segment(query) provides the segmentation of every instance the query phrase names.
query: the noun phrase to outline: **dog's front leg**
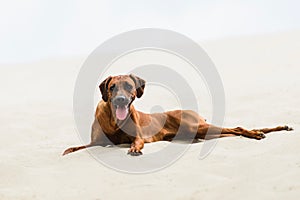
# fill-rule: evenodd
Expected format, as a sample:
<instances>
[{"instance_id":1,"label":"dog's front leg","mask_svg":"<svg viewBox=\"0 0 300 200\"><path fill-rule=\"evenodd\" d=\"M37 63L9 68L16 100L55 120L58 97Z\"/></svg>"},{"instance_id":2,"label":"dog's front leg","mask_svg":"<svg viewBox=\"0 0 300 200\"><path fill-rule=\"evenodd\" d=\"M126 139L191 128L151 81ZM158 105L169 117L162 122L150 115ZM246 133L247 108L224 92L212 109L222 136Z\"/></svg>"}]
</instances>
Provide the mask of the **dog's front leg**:
<instances>
[{"instance_id":1,"label":"dog's front leg","mask_svg":"<svg viewBox=\"0 0 300 200\"><path fill-rule=\"evenodd\" d=\"M132 114L131 116L133 124L132 124L134 128L131 129L135 130L135 137L128 152L131 156L137 156L142 155L141 149L142 150L144 146L144 141L142 135L142 131L139 122L139 116L137 112L135 111L133 107L132 108Z\"/></svg>"},{"instance_id":2,"label":"dog's front leg","mask_svg":"<svg viewBox=\"0 0 300 200\"><path fill-rule=\"evenodd\" d=\"M144 140L139 136L137 136L131 145L131 147L128 152L128 154L130 154L132 156L137 156L142 155L142 152L141 151L144 146Z\"/></svg>"}]
</instances>

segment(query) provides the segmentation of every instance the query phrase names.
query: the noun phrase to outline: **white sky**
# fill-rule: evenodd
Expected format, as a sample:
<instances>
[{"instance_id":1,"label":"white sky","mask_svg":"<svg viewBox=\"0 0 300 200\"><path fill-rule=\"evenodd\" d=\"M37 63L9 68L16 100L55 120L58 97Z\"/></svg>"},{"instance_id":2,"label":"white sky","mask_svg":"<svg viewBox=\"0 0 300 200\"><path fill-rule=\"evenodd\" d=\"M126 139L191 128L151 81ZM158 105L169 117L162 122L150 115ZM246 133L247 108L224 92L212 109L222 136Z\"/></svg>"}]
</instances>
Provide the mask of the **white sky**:
<instances>
[{"instance_id":1,"label":"white sky","mask_svg":"<svg viewBox=\"0 0 300 200\"><path fill-rule=\"evenodd\" d=\"M105 40L120 33L134 29L150 27L170 29L181 33L197 41L201 41L209 39L215 39L233 36L259 34L300 29L300 1L296 0L188 0L118 0L109 0L105 1L97 0L11 0L0 2L0 63L16 63L32 61L59 56L69 56L89 53Z\"/></svg>"}]
</instances>

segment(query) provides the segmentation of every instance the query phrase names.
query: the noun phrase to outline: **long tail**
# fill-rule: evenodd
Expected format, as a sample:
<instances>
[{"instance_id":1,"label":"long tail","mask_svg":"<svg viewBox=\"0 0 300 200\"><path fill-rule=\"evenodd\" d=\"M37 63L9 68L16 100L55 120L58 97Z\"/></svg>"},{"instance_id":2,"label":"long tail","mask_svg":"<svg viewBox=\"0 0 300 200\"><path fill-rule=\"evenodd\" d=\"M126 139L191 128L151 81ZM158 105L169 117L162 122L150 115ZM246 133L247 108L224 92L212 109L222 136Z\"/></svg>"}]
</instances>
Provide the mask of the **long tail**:
<instances>
[{"instance_id":1,"label":"long tail","mask_svg":"<svg viewBox=\"0 0 300 200\"><path fill-rule=\"evenodd\" d=\"M294 128L287 126L277 126L279 127L271 128L256 129L253 129L253 131L260 131L264 133L267 133L277 131L283 131L281 130L292 131L293 129Z\"/></svg>"},{"instance_id":2,"label":"long tail","mask_svg":"<svg viewBox=\"0 0 300 200\"><path fill-rule=\"evenodd\" d=\"M76 147L72 147L65 150L62 155L63 156L76 151L90 147L94 146L96 145L90 144L86 145Z\"/></svg>"}]
</instances>

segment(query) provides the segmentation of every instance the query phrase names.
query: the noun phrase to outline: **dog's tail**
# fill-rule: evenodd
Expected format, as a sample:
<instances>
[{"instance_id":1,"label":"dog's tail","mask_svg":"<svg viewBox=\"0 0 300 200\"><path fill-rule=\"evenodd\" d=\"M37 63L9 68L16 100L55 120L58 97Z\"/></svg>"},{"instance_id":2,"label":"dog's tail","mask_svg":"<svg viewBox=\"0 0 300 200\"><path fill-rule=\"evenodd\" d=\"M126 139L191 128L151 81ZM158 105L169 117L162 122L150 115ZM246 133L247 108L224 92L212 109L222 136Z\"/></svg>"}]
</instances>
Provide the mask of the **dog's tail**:
<instances>
[{"instance_id":1,"label":"dog's tail","mask_svg":"<svg viewBox=\"0 0 300 200\"><path fill-rule=\"evenodd\" d=\"M253 129L253 131L260 131L264 133L267 133L277 131L283 131L281 130L292 131L293 129L294 128L287 126L278 126L274 128L269 128L257 129Z\"/></svg>"},{"instance_id":2,"label":"dog's tail","mask_svg":"<svg viewBox=\"0 0 300 200\"><path fill-rule=\"evenodd\" d=\"M92 144L87 144L89 145L85 145L76 147L72 147L65 150L62 155L63 156L76 151L90 147L95 146Z\"/></svg>"}]
</instances>

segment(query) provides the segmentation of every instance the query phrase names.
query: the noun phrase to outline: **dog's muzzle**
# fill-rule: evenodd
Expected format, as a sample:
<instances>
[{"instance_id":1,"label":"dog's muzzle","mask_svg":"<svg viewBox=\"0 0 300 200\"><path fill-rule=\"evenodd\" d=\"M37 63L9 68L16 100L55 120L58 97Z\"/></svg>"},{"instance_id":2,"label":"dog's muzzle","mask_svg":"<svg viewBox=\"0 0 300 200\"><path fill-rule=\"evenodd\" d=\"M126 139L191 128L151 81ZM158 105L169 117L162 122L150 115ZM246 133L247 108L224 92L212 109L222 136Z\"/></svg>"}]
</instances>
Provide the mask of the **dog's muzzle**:
<instances>
[{"instance_id":1,"label":"dog's muzzle","mask_svg":"<svg viewBox=\"0 0 300 200\"><path fill-rule=\"evenodd\" d=\"M130 99L126 98L124 95L120 95L118 96L117 96L112 99L112 103L116 111L116 118L119 120L123 120L127 117L128 113L128 106L130 102Z\"/></svg>"},{"instance_id":2,"label":"dog's muzzle","mask_svg":"<svg viewBox=\"0 0 300 200\"><path fill-rule=\"evenodd\" d=\"M112 102L114 106L125 106L129 104L130 100L123 95L119 95L121 96L117 96L113 98Z\"/></svg>"}]
</instances>

